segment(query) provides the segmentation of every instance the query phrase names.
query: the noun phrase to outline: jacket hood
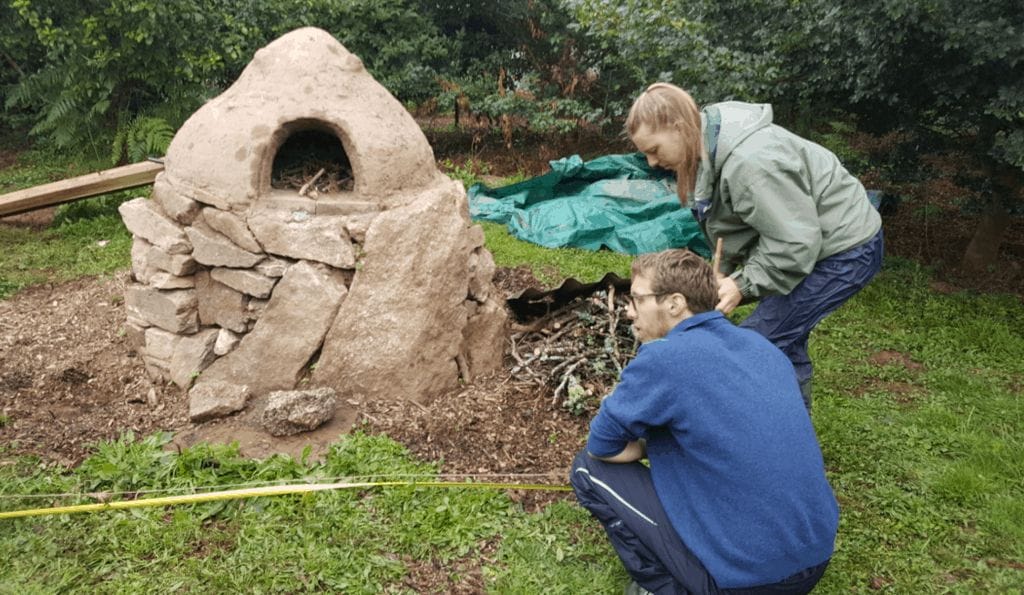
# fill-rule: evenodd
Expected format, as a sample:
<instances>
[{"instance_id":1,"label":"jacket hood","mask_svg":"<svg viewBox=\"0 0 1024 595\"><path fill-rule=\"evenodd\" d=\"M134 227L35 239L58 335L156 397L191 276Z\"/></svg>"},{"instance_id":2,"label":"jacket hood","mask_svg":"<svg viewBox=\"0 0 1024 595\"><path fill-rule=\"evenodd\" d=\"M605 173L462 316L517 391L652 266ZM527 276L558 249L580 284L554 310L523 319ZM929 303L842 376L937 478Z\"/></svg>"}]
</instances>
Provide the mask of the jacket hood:
<instances>
[{"instance_id":1,"label":"jacket hood","mask_svg":"<svg viewBox=\"0 0 1024 595\"><path fill-rule=\"evenodd\" d=\"M710 201L718 177L717 173L736 147L751 134L772 124L773 112L771 104L758 104L730 101L707 106L701 111L702 126L708 158L699 165L693 198L697 201Z\"/></svg>"}]
</instances>

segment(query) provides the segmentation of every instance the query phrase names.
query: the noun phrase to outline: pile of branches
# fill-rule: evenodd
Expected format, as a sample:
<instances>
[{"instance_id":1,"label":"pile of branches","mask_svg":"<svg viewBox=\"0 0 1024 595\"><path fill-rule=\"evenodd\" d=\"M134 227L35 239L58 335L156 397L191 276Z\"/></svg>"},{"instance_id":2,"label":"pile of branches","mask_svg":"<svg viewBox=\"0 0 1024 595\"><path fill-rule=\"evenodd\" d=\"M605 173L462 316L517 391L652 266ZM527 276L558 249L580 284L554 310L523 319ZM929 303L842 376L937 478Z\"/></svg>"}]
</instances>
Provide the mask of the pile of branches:
<instances>
[{"instance_id":1,"label":"pile of branches","mask_svg":"<svg viewBox=\"0 0 1024 595\"><path fill-rule=\"evenodd\" d=\"M526 379L552 390L552 405L564 407L573 413L579 415L595 410L601 399L611 391L617 382L622 369L635 354L638 345L632 332L630 322L626 316L626 297L617 294L611 285L608 290L577 298L565 306L530 323L513 325L511 338L511 355L515 361L510 373L513 378Z\"/></svg>"},{"instance_id":2,"label":"pile of branches","mask_svg":"<svg viewBox=\"0 0 1024 595\"><path fill-rule=\"evenodd\" d=\"M339 163L327 160L311 160L275 173L270 185L276 189L291 189L298 190L301 195L316 199L319 194L332 193L352 190L354 183L351 170Z\"/></svg>"}]
</instances>

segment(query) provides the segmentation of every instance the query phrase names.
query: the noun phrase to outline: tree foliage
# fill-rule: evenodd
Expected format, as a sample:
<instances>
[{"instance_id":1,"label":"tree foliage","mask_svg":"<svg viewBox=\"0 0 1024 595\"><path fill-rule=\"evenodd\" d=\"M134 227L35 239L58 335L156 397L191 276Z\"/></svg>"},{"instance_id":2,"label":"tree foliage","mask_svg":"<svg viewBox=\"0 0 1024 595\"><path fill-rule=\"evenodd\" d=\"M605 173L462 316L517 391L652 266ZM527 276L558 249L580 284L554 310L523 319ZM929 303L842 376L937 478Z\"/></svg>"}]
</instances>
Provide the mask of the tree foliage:
<instances>
[{"instance_id":1,"label":"tree foliage","mask_svg":"<svg viewBox=\"0 0 1024 595\"><path fill-rule=\"evenodd\" d=\"M30 119L35 134L59 145L112 147L120 159L154 150L156 119L174 129L203 102L229 86L259 48L289 30L310 25L325 29L363 59L369 71L403 102L478 114L509 135L515 126L563 131L583 121L617 124L637 93L654 80L671 80L691 90L700 103L730 99L770 101L784 114L809 114L831 123L836 110L857 116L858 123L878 131L904 129L954 142L970 139L974 151L1018 172L1024 167L1024 34L1017 0L987 0L965 3L948 0L875 0L867 3L808 0L514 0L497 3L480 0L183 0L171 3L148 0L0 0L0 81L5 107L0 123L15 125Z\"/></svg>"}]
</instances>

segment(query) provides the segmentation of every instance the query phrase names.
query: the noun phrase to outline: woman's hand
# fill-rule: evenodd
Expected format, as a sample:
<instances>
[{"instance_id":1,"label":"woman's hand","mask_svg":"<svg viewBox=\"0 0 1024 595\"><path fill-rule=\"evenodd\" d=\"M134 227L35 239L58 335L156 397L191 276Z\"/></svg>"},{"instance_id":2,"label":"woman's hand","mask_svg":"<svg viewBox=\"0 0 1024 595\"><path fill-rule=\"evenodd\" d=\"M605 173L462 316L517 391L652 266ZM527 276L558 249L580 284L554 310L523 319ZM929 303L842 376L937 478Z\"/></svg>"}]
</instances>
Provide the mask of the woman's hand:
<instances>
[{"instance_id":1,"label":"woman's hand","mask_svg":"<svg viewBox=\"0 0 1024 595\"><path fill-rule=\"evenodd\" d=\"M718 276L718 293L719 301L715 308L727 315L733 311L742 301L742 295L737 284L733 278L726 276Z\"/></svg>"}]
</instances>

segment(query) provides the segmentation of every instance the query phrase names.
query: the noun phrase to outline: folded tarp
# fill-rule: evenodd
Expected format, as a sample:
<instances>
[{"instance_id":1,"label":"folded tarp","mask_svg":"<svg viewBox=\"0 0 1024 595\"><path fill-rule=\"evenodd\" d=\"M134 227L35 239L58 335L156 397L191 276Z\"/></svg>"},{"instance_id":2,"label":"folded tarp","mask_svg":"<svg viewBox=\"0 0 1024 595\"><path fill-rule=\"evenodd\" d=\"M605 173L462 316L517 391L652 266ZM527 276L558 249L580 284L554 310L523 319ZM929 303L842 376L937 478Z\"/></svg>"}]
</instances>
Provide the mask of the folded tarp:
<instances>
[{"instance_id":1,"label":"folded tarp","mask_svg":"<svg viewBox=\"0 0 1024 595\"><path fill-rule=\"evenodd\" d=\"M676 193L675 177L667 171L651 169L642 153L621 155L609 155L585 162L577 155L550 162L550 173L518 183L493 189L481 184L474 185L468 191L470 213L473 219L506 224L511 234L519 239L547 247L574 247L596 251L603 247L626 254L640 254L672 248L686 247L709 258L710 253L700 229L689 210L681 206Z\"/></svg>"}]
</instances>

